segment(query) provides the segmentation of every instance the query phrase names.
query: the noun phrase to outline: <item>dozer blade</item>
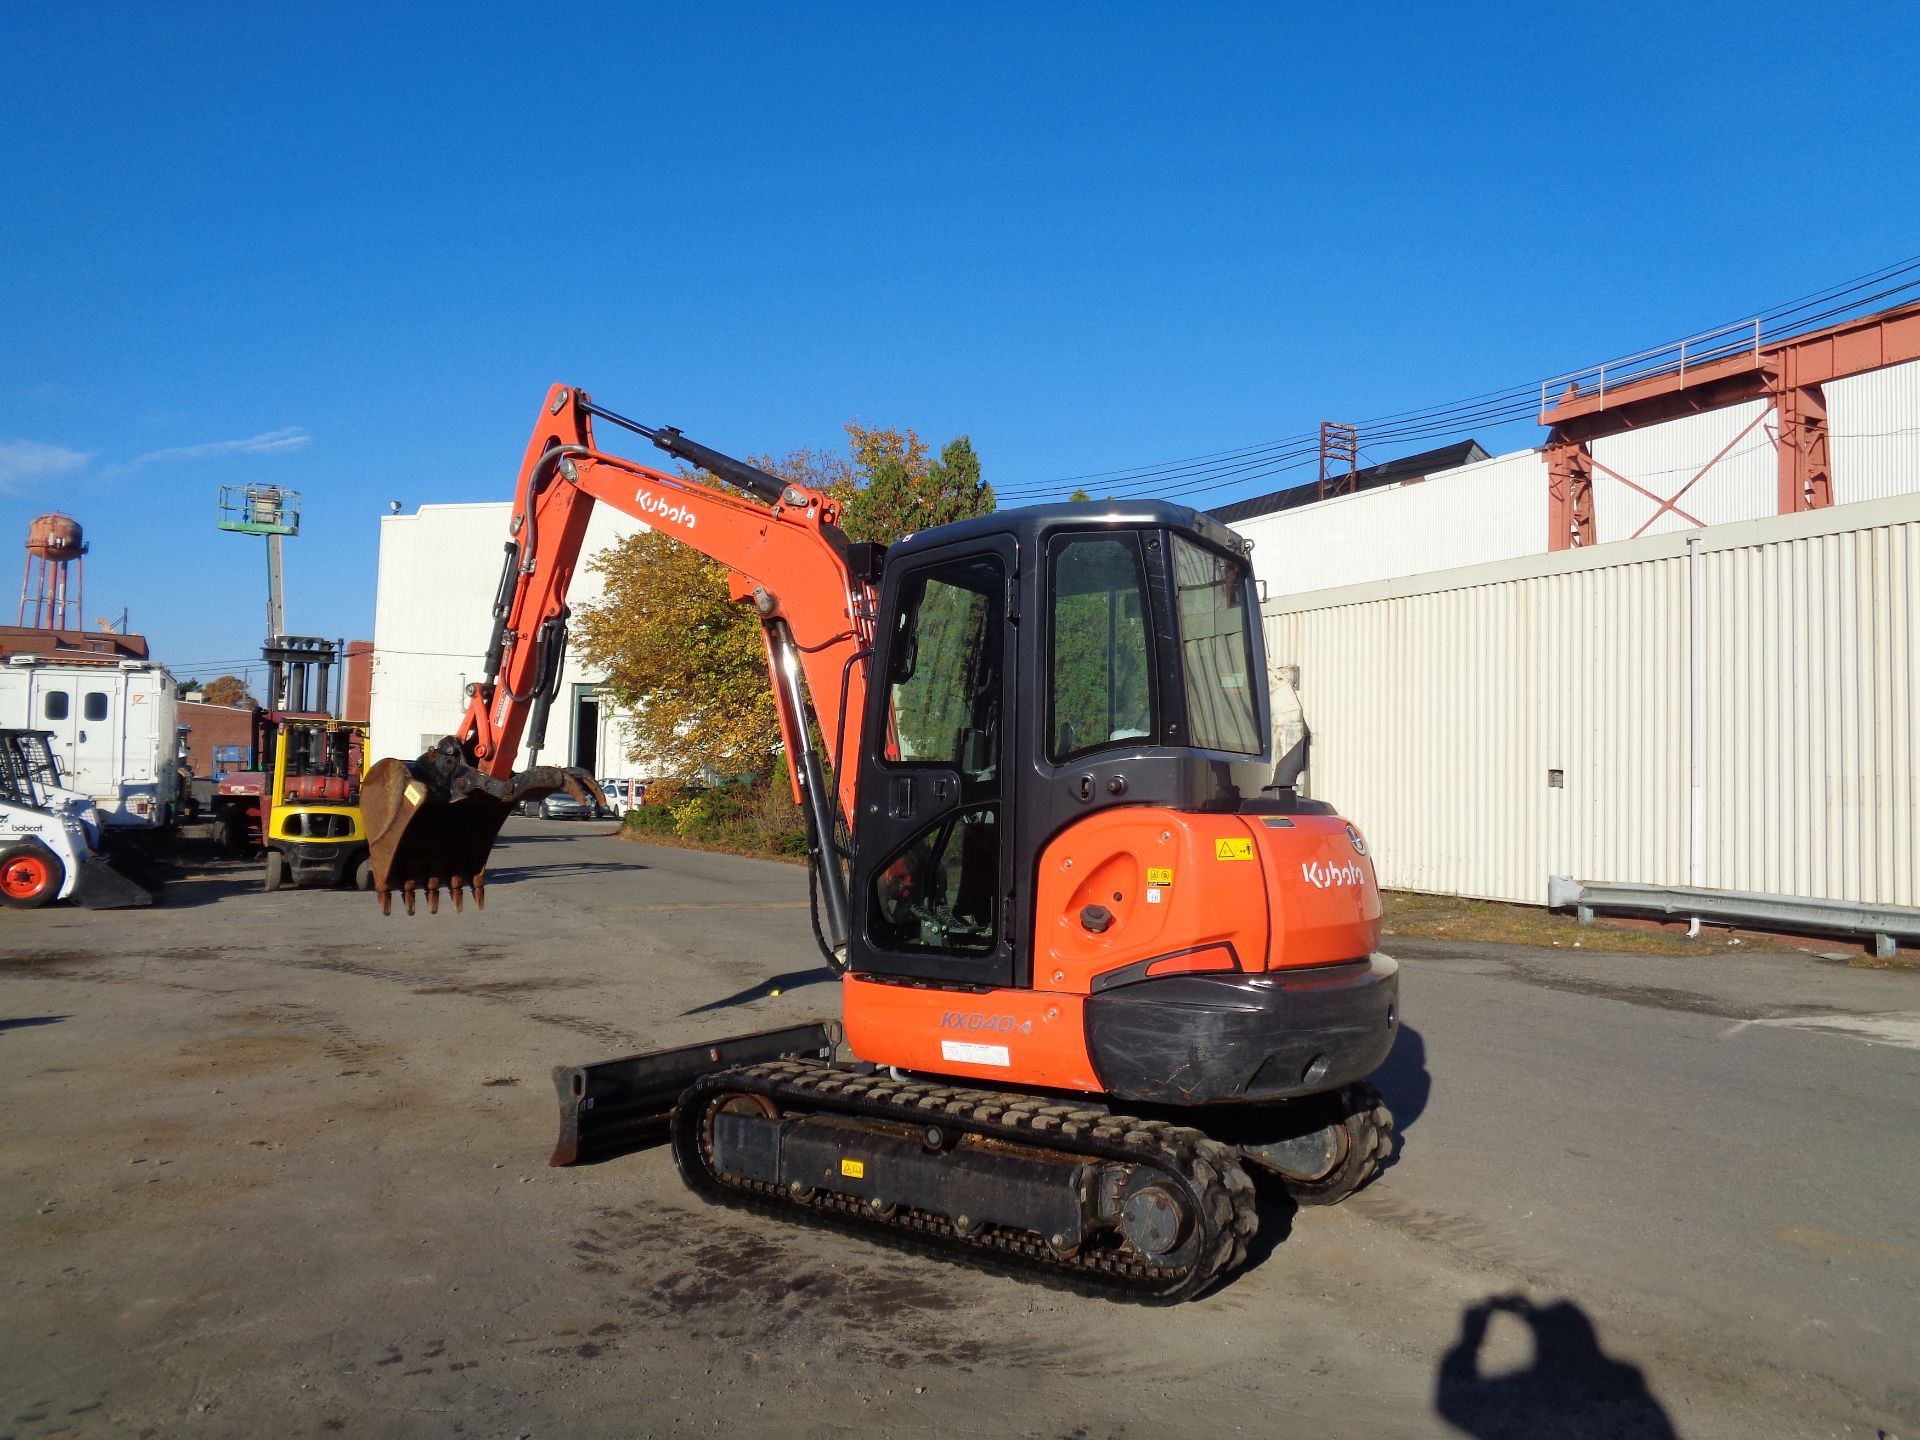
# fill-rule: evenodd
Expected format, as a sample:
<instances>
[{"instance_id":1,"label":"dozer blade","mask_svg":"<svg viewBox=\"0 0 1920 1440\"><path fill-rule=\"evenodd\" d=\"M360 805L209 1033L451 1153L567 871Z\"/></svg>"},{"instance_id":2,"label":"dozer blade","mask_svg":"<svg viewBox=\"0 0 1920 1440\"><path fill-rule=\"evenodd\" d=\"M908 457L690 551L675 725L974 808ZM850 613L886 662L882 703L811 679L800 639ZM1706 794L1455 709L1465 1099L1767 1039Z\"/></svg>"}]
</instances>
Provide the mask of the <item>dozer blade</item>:
<instances>
[{"instance_id":1,"label":"dozer blade","mask_svg":"<svg viewBox=\"0 0 1920 1440\"><path fill-rule=\"evenodd\" d=\"M665 1138L679 1098L697 1079L716 1071L785 1058L832 1059L841 1032L836 1021L821 1021L607 1061L554 1068L553 1077L561 1108L561 1132L549 1164L565 1166L610 1158Z\"/></svg>"},{"instance_id":2,"label":"dozer blade","mask_svg":"<svg viewBox=\"0 0 1920 1440\"><path fill-rule=\"evenodd\" d=\"M539 766L504 780L487 776L467 763L457 743L448 737L416 761L383 758L370 769L362 782L361 808L368 835L370 864L382 913L391 913L393 891L400 890L407 914L415 914L417 896L424 891L429 912L438 913L441 887L448 888L456 910L464 908L464 895L470 888L477 906L484 907L487 862L502 825L516 805L561 790L599 804L606 803L597 783L583 771Z\"/></svg>"}]
</instances>

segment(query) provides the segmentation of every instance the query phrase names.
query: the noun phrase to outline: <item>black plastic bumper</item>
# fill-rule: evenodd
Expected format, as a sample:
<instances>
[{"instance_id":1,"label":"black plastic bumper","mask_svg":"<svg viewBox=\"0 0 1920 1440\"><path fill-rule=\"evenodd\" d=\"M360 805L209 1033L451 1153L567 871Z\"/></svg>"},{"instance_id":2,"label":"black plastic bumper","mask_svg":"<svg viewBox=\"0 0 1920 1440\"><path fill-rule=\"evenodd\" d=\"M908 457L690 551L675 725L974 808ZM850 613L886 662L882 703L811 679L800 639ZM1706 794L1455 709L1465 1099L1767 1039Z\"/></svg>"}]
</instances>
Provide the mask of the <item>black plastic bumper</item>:
<instances>
[{"instance_id":1,"label":"black plastic bumper","mask_svg":"<svg viewBox=\"0 0 1920 1440\"><path fill-rule=\"evenodd\" d=\"M1331 1090L1364 1076L1382 1062L1392 1045L1397 1025L1398 963L1379 954L1347 964L1268 974L1178 975L1136 983L1090 997L1085 1006L1088 1052L1104 1089L1119 1099L1181 1106L1282 1100Z\"/></svg>"}]
</instances>

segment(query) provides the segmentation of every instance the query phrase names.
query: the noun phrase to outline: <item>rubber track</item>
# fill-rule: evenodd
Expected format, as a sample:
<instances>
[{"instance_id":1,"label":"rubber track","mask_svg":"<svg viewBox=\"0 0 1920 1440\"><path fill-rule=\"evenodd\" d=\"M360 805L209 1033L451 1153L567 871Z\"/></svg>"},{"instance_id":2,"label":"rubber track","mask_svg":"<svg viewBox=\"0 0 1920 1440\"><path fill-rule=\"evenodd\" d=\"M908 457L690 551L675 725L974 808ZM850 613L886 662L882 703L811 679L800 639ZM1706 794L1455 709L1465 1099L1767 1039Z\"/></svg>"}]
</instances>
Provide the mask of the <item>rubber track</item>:
<instances>
[{"instance_id":1,"label":"rubber track","mask_svg":"<svg viewBox=\"0 0 1920 1440\"><path fill-rule=\"evenodd\" d=\"M1113 1300L1147 1304L1171 1304L1195 1297L1242 1261L1257 1224L1254 1188L1234 1150L1195 1129L997 1092L854 1073L817 1063L784 1060L709 1074L682 1095L672 1128L675 1160L687 1185L708 1201L850 1233L912 1253ZM764 1095L780 1109L892 1121L1006 1141L1033 1150L1152 1167L1170 1175L1199 1204L1205 1227L1201 1255L1186 1268L1155 1266L1123 1249L1084 1248L1078 1256L1062 1257L1034 1233L989 1225L973 1235L960 1235L947 1216L901 1207L891 1216L876 1215L860 1199L821 1190L802 1200L768 1184L724 1177L714 1170L705 1121L712 1101L738 1094Z\"/></svg>"}]
</instances>

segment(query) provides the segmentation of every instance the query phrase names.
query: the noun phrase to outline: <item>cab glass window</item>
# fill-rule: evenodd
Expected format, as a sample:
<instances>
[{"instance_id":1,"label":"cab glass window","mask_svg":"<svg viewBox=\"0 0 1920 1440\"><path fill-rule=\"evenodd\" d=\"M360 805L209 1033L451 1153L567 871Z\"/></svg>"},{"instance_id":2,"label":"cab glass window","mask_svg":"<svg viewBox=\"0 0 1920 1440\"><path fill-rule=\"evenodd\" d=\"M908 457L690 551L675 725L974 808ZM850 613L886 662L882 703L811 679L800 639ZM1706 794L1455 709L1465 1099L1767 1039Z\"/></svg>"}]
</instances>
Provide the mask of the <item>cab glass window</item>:
<instances>
[{"instance_id":1,"label":"cab glass window","mask_svg":"<svg viewBox=\"0 0 1920 1440\"><path fill-rule=\"evenodd\" d=\"M1057 763L1101 748L1148 738L1154 733L1153 692L1144 572L1137 535L1073 535L1056 539L1051 546L1051 590L1049 643L1049 758Z\"/></svg>"},{"instance_id":2,"label":"cab glass window","mask_svg":"<svg viewBox=\"0 0 1920 1440\"><path fill-rule=\"evenodd\" d=\"M997 805L985 805L967 810L950 811L914 837L876 875L870 895L869 934L884 949L975 955L991 952L997 940L999 859Z\"/></svg>"},{"instance_id":3,"label":"cab glass window","mask_svg":"<svg viewBox=\"0 0 1920 1440\"><path fill-rule=\"evenodd\" d=\"M890 729L882 754L893 763L949 765L971 779L984 779L998 769L1001 682L1001 640L998 614L1004 583L1000 559L987 556L952 562L914 576L902 588L899 618L889 657Z\"/></svg>"},{"instance_id":4,"label":"cab glass window","mask_svg":"<svg viewBox=\"0 0 1920 1440\"><path fill-rule=\"evenodd\" d=\"M108 715L108 695L103 692L86 692L83 701L83 717L89 721L104 721Z\"/></svg>"},{"instance_id":5,"label":"cab glass window","mask_svg":"<svg viewBox=\"0 0 1920 1440\"><path fill-rule=\"evenodd\" d=\"M43 706L44 718L51 720L66 720L70 713L70 698L68 692L55 690L45 692Z\"/></svg>"},{"instance_id":6,"label":"cab glass window","mask_svg":"<svg viewBox=\"0 0 1920 1440\"><path fill-rule=\"evenodd\" d=\"M1265 679L1253 672L1253 607L1248 601L1247 568L1242 562L1176 535L1172 539L1181 647L1191 743L1199 748L1246 754L1258 754L1265 748L1258 721L1262 711L1254 687Z\"/></svg>"}]
</instances>

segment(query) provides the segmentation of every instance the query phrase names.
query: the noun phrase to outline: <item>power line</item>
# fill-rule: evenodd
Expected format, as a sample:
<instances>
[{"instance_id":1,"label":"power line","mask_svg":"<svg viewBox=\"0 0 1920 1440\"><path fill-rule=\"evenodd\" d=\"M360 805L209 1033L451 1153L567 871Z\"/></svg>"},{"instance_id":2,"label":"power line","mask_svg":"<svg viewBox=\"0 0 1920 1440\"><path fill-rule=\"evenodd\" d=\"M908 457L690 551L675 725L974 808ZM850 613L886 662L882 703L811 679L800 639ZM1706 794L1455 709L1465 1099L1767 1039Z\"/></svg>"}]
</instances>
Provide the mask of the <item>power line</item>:
<instances>
[{"instance_id":1,"label":"power line","mask_svg":"<svg viewBox=\"0 0 1920 1440\"><path fill-rule=\"evenodd\" d=\"M1150 464L1063 477L1054 481L995 489L998 499L1020 501L1057 495L1090 481L1112 498L1135 498L1152 493L1183 497L1214 492L1298 469L1318 455L1318 434L1311 432L1283 439ZM1500 426L1537 418L1541 383L1530 381L1439 404L1385 414L1357 424L1366 445L1405 444L1457 436L1477 428ZM1798 332L1920 288L1920 256L1912 256L1807 294L1720 329L1730 334L1751 323L1763 339ZM1634 356L1589 367L1631 367ZM1639 357L1649 367L1669 347ZM1697 333L1711 337L1722 331L1708 330Z\"/></svg>"}]
</instances>

